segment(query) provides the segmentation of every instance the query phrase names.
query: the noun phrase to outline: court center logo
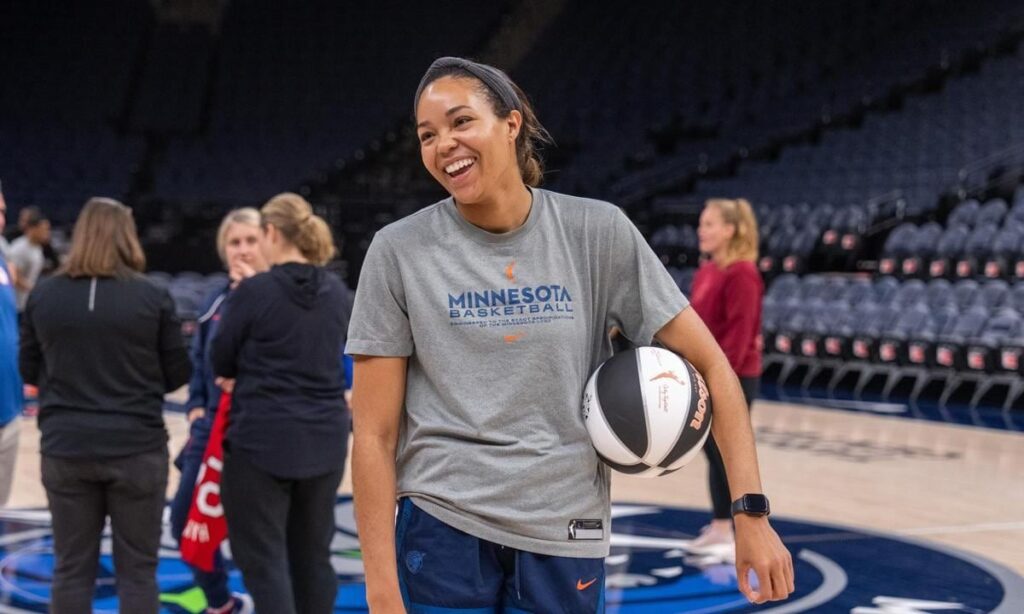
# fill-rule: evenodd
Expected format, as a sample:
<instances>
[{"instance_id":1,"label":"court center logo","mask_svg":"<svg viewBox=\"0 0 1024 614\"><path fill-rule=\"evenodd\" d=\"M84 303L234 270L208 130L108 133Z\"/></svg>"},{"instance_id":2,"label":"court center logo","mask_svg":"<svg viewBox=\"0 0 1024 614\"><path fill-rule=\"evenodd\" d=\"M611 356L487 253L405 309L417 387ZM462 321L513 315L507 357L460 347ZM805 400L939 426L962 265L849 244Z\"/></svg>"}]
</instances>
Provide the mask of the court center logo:
<instances>
[{"instance_id":1,"label":"court center logo","mask_svg":"<svg viewBox=\"0 0 1024 614\"><path fill-rule=\"evenodd\" d=\"M658 506L618 505L613 507L612 551L606 562L606 612L621 614L771 612L778 614L808 612L830 614L904 614L950 612L1016 614L1024 611L1024 578L1005 567L975 555L932 544L844 528L775 519L774 524L794 556L798 590L787 602L752 607L738 591L729 551L690 551L689 542L707 520L706 512ZM0 510L0 613L40 613L48 610L53 564L52 539L47 511ZM340 584L334 612L366 612L363 570L350 497L340 497L336 503L332 562ZM200 590L193 584L191 572L181 561L165 527L158 571L163 612L170 614L199 614L207 606ZM110 614L119 611L108 535L103 543L93 611ZM402 562L416 568L429 563L429 551ZM232 568L229 581L232 591L245 590L238 572Z\"/></svg>"}]
</instances>

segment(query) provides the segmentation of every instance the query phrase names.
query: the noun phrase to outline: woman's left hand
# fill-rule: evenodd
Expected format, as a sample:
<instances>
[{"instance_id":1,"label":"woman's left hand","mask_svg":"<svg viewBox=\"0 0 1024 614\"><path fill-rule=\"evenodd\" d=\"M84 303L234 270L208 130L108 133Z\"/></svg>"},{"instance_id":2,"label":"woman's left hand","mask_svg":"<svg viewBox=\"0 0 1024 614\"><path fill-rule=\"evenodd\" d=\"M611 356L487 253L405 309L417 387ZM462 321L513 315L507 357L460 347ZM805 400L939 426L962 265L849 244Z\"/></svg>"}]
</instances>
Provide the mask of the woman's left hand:
<instances>
[{"instance_id":1,"label":"woman's left hand","mask_svg":"<svg viewBox=\"0 0 1024 614\"><path fill-rule=\"evenodd\" d=\"M769 523L767 517L756 517L738 513L735 519L736 558L737 579L740 590L749 601L756 604L786 599L795 590L794 581L794 572L791 555ZM752 569L758 578L758 586L755 590L750 586L749 573Z\"/></svg>"},{"instance_id":2,"label":"woman's left hand","mask_svg":"<svg viewBox=\"0 0 1024 614\"><path fill-rule=\"evenodd\" d=\"M227 378L219 377L215 379L215 383L225 392L232 394L235 383L235 378Z\"/></svg>"}]
</instances>

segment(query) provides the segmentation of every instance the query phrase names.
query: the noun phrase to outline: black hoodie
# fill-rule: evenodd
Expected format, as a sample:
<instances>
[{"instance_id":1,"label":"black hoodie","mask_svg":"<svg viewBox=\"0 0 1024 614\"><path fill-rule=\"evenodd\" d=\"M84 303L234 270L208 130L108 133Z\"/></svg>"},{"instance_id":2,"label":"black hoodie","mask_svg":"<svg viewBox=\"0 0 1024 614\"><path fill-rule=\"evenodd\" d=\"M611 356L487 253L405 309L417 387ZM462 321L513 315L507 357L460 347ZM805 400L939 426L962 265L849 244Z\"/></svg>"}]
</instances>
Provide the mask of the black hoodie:
<instances>
[{"instance_id":1,"label":"black hoodie","mask_svg":"<svg viewBox=\"0 0 1024 614\"><path fill-rule=\"evenodd\" d=\"M60 274L40 282L30 294L21 322L20 370L26 383L39 385L41 410L39 418L42 454L70 458L114 457L145 453L166 446L167 438L162 415L163 395L188 382L191 366L172 298L166 289L159 288L138 274L123 278L73 278Z\"/></svg>"},{"instance_id":2,"label":"black hoodie","mask_svg":"<svg viewBox=\"0 0 1024 614\"><path fill-rule=\"evenodd\" d=\"M229 453L242 455L262 470L279 478L298 479L320 475L344 467L349 425L348 411L344 400L343 351L348 323L347 290L339 279L318 266L288 262L246 280L228 295L211 348L211 361L215 375L236 379L226 440Z\"/></svg>"}]
</instances>

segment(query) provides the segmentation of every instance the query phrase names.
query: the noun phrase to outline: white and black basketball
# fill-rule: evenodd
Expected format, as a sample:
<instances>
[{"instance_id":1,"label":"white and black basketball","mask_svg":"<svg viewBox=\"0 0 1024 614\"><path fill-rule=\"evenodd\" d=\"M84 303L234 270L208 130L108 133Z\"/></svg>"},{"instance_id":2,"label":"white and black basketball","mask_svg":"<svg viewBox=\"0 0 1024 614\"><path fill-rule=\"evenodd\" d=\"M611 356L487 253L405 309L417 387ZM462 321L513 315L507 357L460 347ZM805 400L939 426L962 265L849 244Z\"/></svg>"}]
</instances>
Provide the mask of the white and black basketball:
<instances>
[{"instance_id":1,"label":"white and black basketball","mask_svg":"<svg viewBox=\"0 0 1024 614\"><path fill-rule=\"evenodd\" d=\"M617 354L602 364L591 377L586 387L583 402L583 417L595 448L603 461L617 471L643 477L661 476L679 469L691 461L700 451L710 433L711 415L711 399L704 379L688 361L668 350L652 347L642 347Z\"/></svg>"}]
</instances>

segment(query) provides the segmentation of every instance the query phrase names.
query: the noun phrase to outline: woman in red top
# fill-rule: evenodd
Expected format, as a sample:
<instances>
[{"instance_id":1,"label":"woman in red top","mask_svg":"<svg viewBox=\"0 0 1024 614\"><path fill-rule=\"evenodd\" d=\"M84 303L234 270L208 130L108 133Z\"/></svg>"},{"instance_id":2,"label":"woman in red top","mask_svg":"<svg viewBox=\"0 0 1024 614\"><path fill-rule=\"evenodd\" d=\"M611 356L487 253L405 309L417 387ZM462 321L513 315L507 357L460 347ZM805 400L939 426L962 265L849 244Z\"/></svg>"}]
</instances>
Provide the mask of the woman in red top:
<instances>
[{"instance_id":1,"label":"woman in red top","mask_svg":"<svg viewBox=\"0 0 1024 614\"><path fill-rule=\"evenodd\" d=\"M694 276L691 292L691 303L722 348L740 381L748 406L757 395L762 365L761 315L764 284L755 263L758 257L758 233L756 220L750 203L745 200L712 199L707 201L700 218L698 232L700 252L708 257ZM713 519L691 546L698 549L721 544L731 546L734 542L731 509L731 499L723 460L713 437L709 437L705 449L709 464L709 484L714 514Z\"/></svg>"}]
</instances>

